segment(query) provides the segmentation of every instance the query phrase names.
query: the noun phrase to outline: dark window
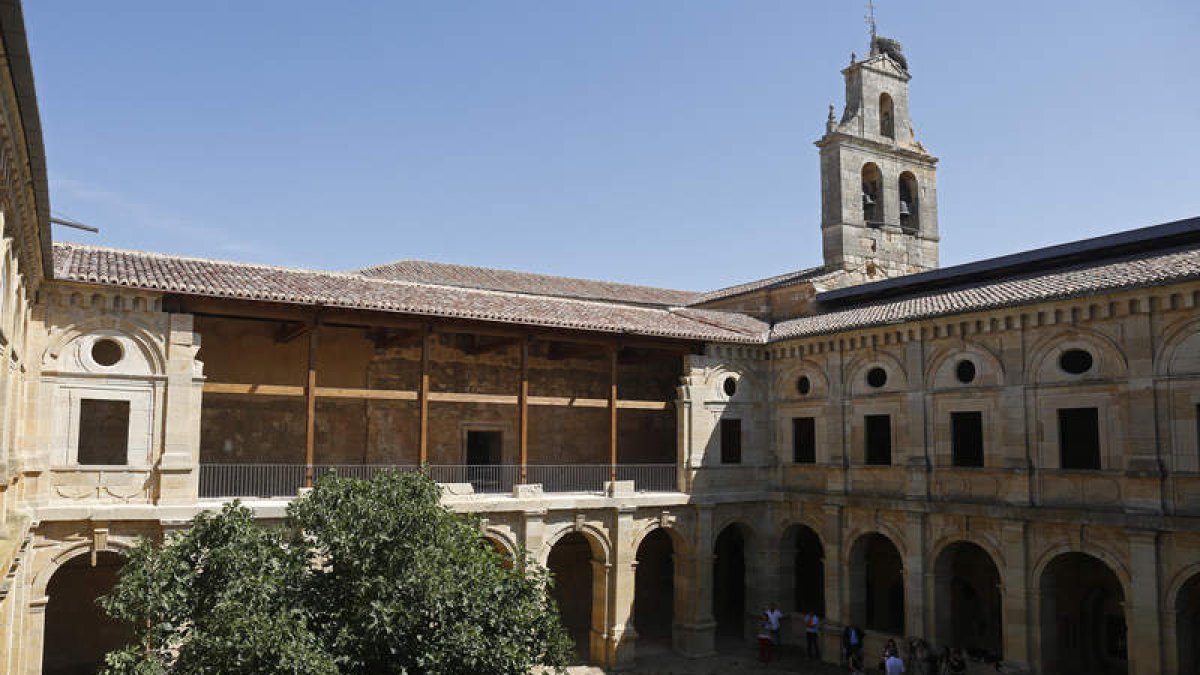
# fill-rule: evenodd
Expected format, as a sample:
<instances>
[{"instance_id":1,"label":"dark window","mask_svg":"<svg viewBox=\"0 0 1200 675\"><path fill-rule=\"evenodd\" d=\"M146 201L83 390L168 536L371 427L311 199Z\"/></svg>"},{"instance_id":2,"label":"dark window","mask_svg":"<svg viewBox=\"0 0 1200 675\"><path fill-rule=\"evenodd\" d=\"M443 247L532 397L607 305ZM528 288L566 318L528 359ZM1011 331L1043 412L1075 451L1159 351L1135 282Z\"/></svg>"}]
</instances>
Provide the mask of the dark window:
<instances>
[{"instance_id":1,"label":"dark window","mask_svg":"<svg viewBox=\"0 0 1200 675\"><path fill-rule=\"evenodd\" d=\"M1098 412L1097 408L1070 408L1058 410L1060 450L1060 465L1062 469L1072 469L1081 470L1101 468Z\"/></svg>"},{"instance_id":2,"label":"dark window","mask_svg":"<svg viewBox=\"0 0 1200 675\"><path fill-rule=\"evenodd\" d=\"M811 382L809 376L800 376L797 381L797 390L800 395L808 395L811 390Z\"/></svg>"},{"instance_id":3,"label":"dark window","mask_svg":"<svg viewBox=\"0 0 1200 675\"><path fill-rule=\"evenodd\" d=\"M1070 349L1065 351L1060 355L1059 364L1061 369L1070 374L1078 375L1088 372L1093 367L1093 357L1089 352L1081 349Z\"/></svg>"},{"instance_id":4,"label":"dark window","mask_svg":"<svg viewBox=\"0 0 1200 675\"><path fill-rule=\"evenodd\" d=\"M956 367L956 377L959 382L963 384L968 384L974 381L976 374L976 368L973 362L968 360L961 360Z\"/></svg>"},{"instance_id":5,"label":"dark window","mask_svg":"<svg viewBox=\"0 0 1200 675\"><path fill-rule=\"evenodd\" d=\"M983 449L983 436L982 413L978 412L952 412L951 417L952 462L954 466L963 467L980 467L984 466Z\"/></svg>"},{"instance_id":6,"label":"dark window","mask_svg":"<svg viewBox=\"0 0 1200 675\"><path fill-rule=\"evenodd\" d=\"M130 410L130 401L92 399L80 399L80 410L78 463L84 465L125 465L127 461Z\"/></svg>"},{"instance_id":7,"label":"dark window","mask_svg":"<svg viewBox=\"0 0 1200 675\"><path fill-rule=\"evenodd\" d=\"M501 464L502 454L502 432L496 431L467 431L467 441L466 464L474 466L488 466Z\"/></svg>"},{"instance_id":8,"label":"dark window","mask_svg":"<svg viewBox=\"0 0 1200 675\"><path fill-rule=\"evenodd\" d=\"M878 367L876 367L869 370L866 376L866 380L869 386L876 388L882 388L887 382L888 377L885 369Z\"/></svg>"},{"instance_id":9,"label":"dark window","mask_svg":"<svg viewBox=\"0 0 1200 675\"><path fill-rule=\"evenodd\" d=\"M93 359L98 365L105 366L110 366L114 365L120 361L123 355L123 350L119 343L114 340L105 338L95 341L92 348L91 353Z\"/></svg>"},{"instance_id":10,"label":"dark window","mask_svg":"<svg viewBox=\"0 0 1200 675\"><path fill-rule=\"evenodd\" d=\"M734 396L737 390L737 380L733 377L727 377L723 383L723 391L728 396Z\"/></svg>"},{"instance_id":11,"label":"dark window","mask_svg":"<svg viewBox=\"0 0 1200 675\"><path fill-rule=\"evenodd\" d=\"M741 462L741 448L742 444L741 419L723 419L720 426L721 440L721 463L726 464L737 464Z\"/></svg>"},{"instance_id":12,"label":"dark window","mask_svg":"<svg viewBox=\"0 0 1200 675\"><path fill-rule=\"evenodd\" d=\"M866 465L890 465L892 448L890 415L866 415L864 419L865 427L865 435Z\"/></svg>"},{"instance_id":13,"label":"dark window","mask_svg":"<svg viewBox=\"0 0 1200 675\"><path fill-rule=\"evenodd\" d=\"M811 417L793 418L793 462L798 463L815 463L815 447L816 443L815 432L815 419Z\"/></svg>"}]
</instances>

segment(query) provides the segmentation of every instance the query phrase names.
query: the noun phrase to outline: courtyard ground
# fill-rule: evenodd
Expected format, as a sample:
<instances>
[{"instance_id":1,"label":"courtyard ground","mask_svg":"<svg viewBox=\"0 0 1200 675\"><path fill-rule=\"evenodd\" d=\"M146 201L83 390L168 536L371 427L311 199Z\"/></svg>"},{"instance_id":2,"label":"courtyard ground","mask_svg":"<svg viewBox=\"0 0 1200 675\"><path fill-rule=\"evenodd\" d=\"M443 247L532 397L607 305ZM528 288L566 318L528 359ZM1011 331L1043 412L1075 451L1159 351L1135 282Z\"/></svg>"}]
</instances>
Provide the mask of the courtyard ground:
<instances>
[{"instance_id":1,"label":"courtyard ground","mask_svg":"<svg viewBox=\"0 0 1200 675\"><path fill-rule=\"evenodd\" d=\"M806 659L802 647L784 647L776 653L775 658L768 666L757 661L757 654L752 646L735 643L721 644L720 654L712 657L699 659L687 659L673 653L664 646L638 644L638 658L633 668L619 672L631 675L727 675L746 672L761 672L782 675L843 675L846 669L835 665L822 663ZM568 669L569 675L607 675L615 671L589 666L577 666Z\"/></svg>"}]
</instances>

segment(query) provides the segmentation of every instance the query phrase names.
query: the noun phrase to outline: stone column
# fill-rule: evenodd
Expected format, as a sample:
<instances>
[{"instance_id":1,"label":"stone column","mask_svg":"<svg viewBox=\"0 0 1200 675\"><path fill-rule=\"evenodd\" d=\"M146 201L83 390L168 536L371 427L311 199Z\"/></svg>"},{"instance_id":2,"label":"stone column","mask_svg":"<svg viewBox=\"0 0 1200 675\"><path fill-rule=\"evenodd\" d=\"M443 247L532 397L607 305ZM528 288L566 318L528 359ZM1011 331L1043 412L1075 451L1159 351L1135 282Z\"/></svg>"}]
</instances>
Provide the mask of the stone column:
<instances>
[{"instance_id":1,"label":"stone column","mask_svg":"<svg viewBox=\"0 0 1200 675\"><path fill-rule=\"evenodd\" d=\"M821 647L824 660L831 661L840 656L841 640L840 628L850 622L846 604L843 600L843 588L845 584L843 575L844 567L842 552L842 506L828 505L823 508L825 525L822 534L824 561L823 559L825 613Z\"/></svg>"},{"instance_id":2,"label":"stone column","mask_svg":"<svg viewBox=\"0 0 1200 675\"><path fill-rule=\"evenodd\" d=\"M46 607L50 598L46 596L42 597L31 599L28 606L28 613L22 644L24 668L20 672L26 675L42 675L42 660L44 644Z\"/></svg>"},{"instance_id":3,"label":"stone column","mask_svg":"<svg viewBox=\"0 0 1200 675\"><path fill-rule=\"evenodd\" d=\"M166 351L167 379L162 401L163 429L162 454L159 466L159 488L158 503L163 504L193 504L198 496L199 470L199 449L202 385L203 378L196 371L195 355L200 347L193 331L193 316L173 313L169 318Z\"/></svg>"},{"instance_id":4,"label":"stone column","mask_svg":"<svg viewBox=\"0 0 1200 675\"><path fill-rule=\"evenodd\" d=\"M1129 531L1130 569L1136 572L1131 575L1130 588L1124 603L1128 640L1129 671L1131 675L1150 675L1162 672L1162 641L1160 618L1158 553L1157 548L1157 533L1150 531Z\"/></svg>"},{"instance_id":5,"label":"stone column","mask_svg":"<svg viewBox=\"0 0 1200 675\"><path fill-rule=\"evenodd\" d=\"M926 635L930 632L926 622L925 558L924 513L915 512L907 514L905 529L906 544L903 565L905 616L905 635Z\"/></svg>"},{"instance_id":6,"label":"stone column","mask_svg":"<svg viewBox=\"0 0 1200 675\"><path fill-rule=\"evenodd\" d=\"M685 656L693 658L709 656L715 653L715 633L716 623L712 614L713 592L713 511L711 505L697 505L696 510L696 520L695 537L690 555L676 553L677 563L676 584L686 583L688 592L688 601L677 616L673 640L675 650Z\"/></svg>"},{"instance_id":7,"label":"stone column","mask_svg":"<svg viewBox=\"0 0 1200 675\"><path fill-rule=\"evenodd\" d=\"M1005 521L1002 526L1002 550L1006 552L1001 589L1002 617L1002 643L1004 660L1026 668L1032 663L1029 639L1031 628L1036 623L1032 621L1032 612L1036 609L1030 602L1027 565L1026 526L1022 521Z\"/></svg>"},{"instance_id":8,"label":"stone column","mask_svg":"<svg viewBox=\"0 0 1200 675\"><path fill-rule=\"evenodd\" d=\"M636 582L636 557L634 521L634 509L630 507L618 507L616 514L612 540L613 548L611 561L606 655L605 661L608 665L620 668L632 664L635 659L637 635L632 619Z\"/></svg>"}]
</instances>

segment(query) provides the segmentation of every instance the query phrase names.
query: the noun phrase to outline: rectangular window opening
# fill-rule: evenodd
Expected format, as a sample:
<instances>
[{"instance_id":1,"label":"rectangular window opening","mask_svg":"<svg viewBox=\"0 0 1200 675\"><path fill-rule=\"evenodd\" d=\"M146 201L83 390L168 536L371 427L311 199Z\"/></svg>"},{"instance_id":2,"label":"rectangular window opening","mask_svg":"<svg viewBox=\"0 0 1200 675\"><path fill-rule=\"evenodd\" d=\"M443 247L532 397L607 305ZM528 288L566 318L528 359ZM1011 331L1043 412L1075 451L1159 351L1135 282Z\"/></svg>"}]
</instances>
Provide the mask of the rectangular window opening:
<instances>
[{"instance_id":1,"label":"rectangular window opening","mask_svg":"<svg viewBox=\"0 0 1200 675\"><path fill-rule=\"evenodd\" d=\"M812 464L816 462L815 453L816 449L815 426L815 418L809 417L802 417L792 419L793 433L793 462Z\"/></svg>"},{"instance_id":2,"label":"rectangular window opening","mask_svg":"<svg viewBox=\"0 0 1200 675\"><path fill-rule=\"evenodd\" d=\"M127 465L130 416L130 402L125 400L81 399L79 425L77 462L82 465Z\"/></svg>"},{"instance_id":3,"label":"rectangular window opening","mask_svg":"<svg viewBox=\"0 0 1200 675\"><path fill-rule=\"evenodd\" d=\"M1097 408L1068 408L1058 410L1059 437L1060 443L1060 468L1070 470L1097 470L1101 468L1099 421Z\"/></svg>"},{"instance_id":4,"label":"rectangular window opening","mask_svg":"<svg viewBox=\"0 0 1200 675\"><path fill-rule=\"evenodd\" d=\"M892 442L891 435L890 415L866 415L864 419L865 433L865 459L867 465L891 465Z\"/></svg>"},{"instance_id":5,"label":"rectangular window opening","mask_svg":"<svg viewBox=\"0 0 1200 675\"><path fill-rule=\"evenodd\" d=\"M737 464L741 462L742 442L741 419L723 419L720 424L721 458L721 464Z\"/></svg>"},{"instance_id":6,"label":"rectangular window opening","mask_svg":"<svg viewBox=\"0 0 1200 675\"><path fill-rule=\"evenodd\" d=\"M951 420L952 464L957 467L984 467L982 412L952 412Z\"/></svg>"},{"instance_id":7,"label":"rectangular window opening","mask_svg":"<svg viewBox=\"0 0 1200 675\"><path fill-rule=\"evenodd\" d=\"M502 464L502 431L475 431L467 431L466 463L471 466L493 466Z\"/></svg>"}]
</instances>

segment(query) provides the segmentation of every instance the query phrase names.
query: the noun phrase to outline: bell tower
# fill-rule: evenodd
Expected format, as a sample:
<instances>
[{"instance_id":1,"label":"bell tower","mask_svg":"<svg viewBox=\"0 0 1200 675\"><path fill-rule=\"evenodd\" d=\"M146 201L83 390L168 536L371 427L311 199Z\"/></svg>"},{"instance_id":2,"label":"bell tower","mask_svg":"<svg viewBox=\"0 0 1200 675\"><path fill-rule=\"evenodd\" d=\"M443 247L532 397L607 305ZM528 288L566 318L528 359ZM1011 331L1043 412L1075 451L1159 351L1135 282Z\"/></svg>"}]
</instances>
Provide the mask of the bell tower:
<instances>
[{"instance_id":1,"label":"bell tower","mask_svg":"<svg viewBox=\"0 0 1200 675\"><path fill-rule=\"evenodd\" d=\"M938 235L935 168L937 160L915 139L909 115L908 96L909 70L899 42L875 35L873 26L869 57L858 61L853 54L849 65L842 71L845 81L845 109L838 121L831 106L824 136L815 143L820 150L822 193L822 234L825 268L848 273L839 286L935 269L938 265Z\"/></svg>"}]
</instances>

